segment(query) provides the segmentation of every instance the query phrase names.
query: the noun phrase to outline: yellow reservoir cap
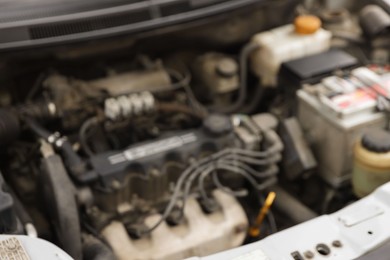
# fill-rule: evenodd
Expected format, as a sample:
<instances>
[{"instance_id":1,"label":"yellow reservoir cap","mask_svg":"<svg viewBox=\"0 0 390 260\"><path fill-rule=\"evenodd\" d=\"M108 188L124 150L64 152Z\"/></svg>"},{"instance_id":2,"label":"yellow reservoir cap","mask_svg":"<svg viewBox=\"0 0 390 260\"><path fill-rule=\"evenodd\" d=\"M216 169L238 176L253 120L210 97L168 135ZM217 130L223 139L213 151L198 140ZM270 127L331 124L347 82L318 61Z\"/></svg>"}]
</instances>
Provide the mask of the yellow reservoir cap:
<instances>
[{"instance_id":1,"label":"yellow reservoir cap","mask_svg":"<svg viewBox=\"0 0 390 260\"><path fill-rule=\"evenodd\" d=\"M355 195L361 198L371 193L377 188L382 185L390 181L390 152L386 152L380 153L370 151L363 146L360 139L355 146L354 151L354 165L352 175L352 184Z\"/></svg>"},{"instance_id":2,"label":"yellow reservoir cap","mask_svg":"<svg viewBox=\"0 0 390 260\"><path fill-rule=\"evenodd\" d=\"M294 22L295 28L296 33L304 35L314 34L316 32L321 28L322 23L320 19L316 16L310 15L301 15L296 18Z\"/></svg>"}]
</instances>

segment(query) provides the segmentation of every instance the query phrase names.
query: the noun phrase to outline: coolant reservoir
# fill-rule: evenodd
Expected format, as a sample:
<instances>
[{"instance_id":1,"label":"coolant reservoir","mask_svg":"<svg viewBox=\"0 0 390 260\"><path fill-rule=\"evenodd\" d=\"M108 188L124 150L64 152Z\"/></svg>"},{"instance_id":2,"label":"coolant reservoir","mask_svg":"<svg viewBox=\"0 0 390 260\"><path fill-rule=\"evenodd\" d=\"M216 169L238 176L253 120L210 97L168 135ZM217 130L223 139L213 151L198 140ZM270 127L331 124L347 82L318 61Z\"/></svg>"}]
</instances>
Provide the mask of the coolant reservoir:
<instances>
[{"instance_id":1,"label":"coolant reservoir","mask_svg":"<svg viewBox=\"0 0 390 260\"><path fill-rule=\"evenodd\" d=\"M362 139L356 144L354 152L355 159L352 180L353 187L355 194L359 197L363 197L369 194L381 185L390 181L390 133L381 129L373 129L366 132Z\"/></svg>"},{"instance_id":2,"label":"coolant reservoir","mask_svg":"<svg viewBox=\"0 0 390 260\"><path fill-rule=\"evenodd\" d=\"M255 35L252 40L261 47L258 50L254 52L251 58L252 64L252 69L256 75L260 77L263 85L266 86L276 86L279 69L282 63L288 61L323 52L330 49L331 33L321 28L321 23L320 19L314 16L305 15L297 17L294 23Z\"/></svg>"}]
</instances>

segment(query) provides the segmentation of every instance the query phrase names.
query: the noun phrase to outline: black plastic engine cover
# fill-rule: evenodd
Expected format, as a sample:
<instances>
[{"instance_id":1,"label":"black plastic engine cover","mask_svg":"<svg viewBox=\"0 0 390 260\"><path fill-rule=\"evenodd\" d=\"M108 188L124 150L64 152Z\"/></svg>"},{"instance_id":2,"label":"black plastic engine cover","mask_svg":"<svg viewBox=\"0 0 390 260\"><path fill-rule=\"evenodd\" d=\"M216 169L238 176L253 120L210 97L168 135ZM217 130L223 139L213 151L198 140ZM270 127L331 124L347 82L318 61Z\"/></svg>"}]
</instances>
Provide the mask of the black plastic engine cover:
<instances>
[{"instance_id":1,"label":"black plastic engine cover","mask_svg":"<svg viewBox=\"0 0 390 260\"><path fill-rule=\"evenodd\" d=\"M145 142L131 146L123 151L112 151L94 156L90 160L90 165L100 181L96 182L94 186L94 192L96 201L99 206L106 211L117 211L117 207L122 204L135 198L153 204L162 202L170 196L170 185L176 182L181 173L187 168L192 159L196 160L203 157L221 150L228 147L240 147L241 145L235 134L228 117L226 121L220 116L212 116L205 120L202 128L189 131L180 131L168 134L156 140Z\"/></svg>"},{"instance_id":2,"label":"black plastic engine cover","mask_svg":"<svg viewBox=\"0 0 390 260\"><path fill-rule=\"evenodd\" d=\"M214 152L226 147L231 147L236 140L233 132L231 132L219 137L216 137L201 129L200 130L180 132L152 141L141 143L130 147L123 151L112 151L94 156L90 160L91 166L98 175L104 186L109 187L113 180L122 181L126 175L132 172L142 172L146 175L153 169L161 170L165 162L173 160L187 164L189 158L198 158L201 153Z\"/></svg>"}]
</instances>

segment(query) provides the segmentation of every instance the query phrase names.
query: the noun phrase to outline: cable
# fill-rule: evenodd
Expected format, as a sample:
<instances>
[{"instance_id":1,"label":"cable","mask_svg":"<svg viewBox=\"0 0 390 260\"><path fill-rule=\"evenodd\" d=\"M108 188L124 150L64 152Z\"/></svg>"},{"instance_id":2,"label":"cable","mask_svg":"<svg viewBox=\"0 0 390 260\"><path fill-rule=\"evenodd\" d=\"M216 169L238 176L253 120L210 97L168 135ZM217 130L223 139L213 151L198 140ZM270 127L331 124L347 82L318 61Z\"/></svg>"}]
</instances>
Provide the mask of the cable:
<instances>
[{"instance_id":1,"label":"cable","mask_svg":"<svg viewBox=\"0 0 390 260\"><path fill-rule=\"evenodd\" d=\"M255 177L260 178L266 178L271 177L276 175L278 171L278 167L276 165L272 165L265 170L258 172L260 171L257 171L251 167L243 163L238 161L224 160L220 160L220 162L221 162L235 166L237 166L245 170L249 173Z\"/></svg>"},{"instance_id":2,"label":"cable","mask_svg":"<svg viewBox=\"0 0 390 260\"><path fill-rule=\"evenodd\" d=\"M267 181L263 182L262 184L258 184L257 182L251 175L239 168L235 167L228 166L220 163L216 163L214 170L225 170L229 173L233 173L238 174L242 176L250 183L252 187L259 191L262 191L272 185L276 182L276 178L272 178ZM204 171L198 180L198 187L201 195L204 200L207 201L211 202L212 201L208 196L205 190L204 186L204 182L205 178L209 175L211 171ZM223 192L227 189L222 189ZM227 193L230 193L231 189L230 191Z\"/></svg>"},{"instance_id":3,"label":"cable","mask_svg":"<svg viewBox=\"0 0 390 260\"><path fill-rule=\"evenodd\" d=\"M26 101L30 101L35 97L41 86L46 77L47 77L48 73L49 72L43 72L39 74L35 82L28 93L26 97Z\"/></svg>"},{"instance_id":4,"label":"cable","mask_svg":"<svg viewBox=\"0 0 390 260\"><path fill-rule=\"evenodd\" d=\"M205 201L211 201L211 199L209 199L205 190L204 183L204 179L209 175L214 172L213 177L214 183L216 187L229 194L236 197L241 197L247 195L240 191L233 191L229 188L221 184L218 178L216 172L219 169L216 165L221 164L219 160L216 164L204 170L202 168L197 171L201 172L200 176L198 180L198 189L202 197ZM196 173L198 172L195 172L188 181L186 187L183 198L182 212L184 210L185 200L188 198L190 189L194 180L198 177ZM214 180L217 178L218 180Z\"/></svg>"},{"instance_id":5,"label":"cable","mask_svg":"<svg viewBox=\"0 0 390 260\"><path fill-rule=\"evenodd\" d=\"M259 190L263 190L263 186L259 186L257 182L249 173L244 170L240 168L223 163L219 162L216 162L214 167L211 170L203 172L198 180L198 187L202 197L204 199L207 201L210 200L210 199L205 191L204 185L204 181L205 179L213 170L224 170L230 173L234 173L239 174L245 178L253 187ZM216 182L219 187L220 187L224 186L220 184L220 182ZM225 189L221 189L226 191L226 187L225 186ZM219 172L215 171L215 174Z\"/></svg>"},{"instance_id":6,"label":"cable","mask_svg":"<svg viewBox=\"0 0 390 260\"><path fill-rule=\"evenodd\" d=\"M214 169L214 168L208 164L206 166L200 167L193 173L191 175L187 181L183 192L182 200L182 204L180 210L180 218L184 216L184 211L186 203L187 200L190 194L190 189L191 191L192 184L198 175L203 172L206 171L206 172L215 170Z\"/></svg>"},{"instance_id":7,"label":"cable","mask_svg":"<svg viewBox=\"0 0 390 260\"><path fill-rule=\"evenodd\" d=\"M234 161L230 160L226 160L229 158L229 154L225 157L221 157L224 159L219 159L216 163L217 165L222 163L222 164L233 167L237 167L237 165L242 168L242 170L258 178L264 178L271 177L276 175L278 171L278 167L272 164L268 169L264 171L258 172L249 166L239 161L237 161L237 157L234 157ZM215 171L216 168L207 169L208 165L203 167L199 167L195 172L193 172L187 181L184 192L181 210L181 215L183 215L183 211L185 206L185 202L189 195L190 189L194 180L195 180L199 173L201 173L200 179L204 179L211 171ZM234 196L241 197L242 191L238 192L230 191L225 187L217 180L215 183L217 187ZM199 185L199 189L201 193L206 194L203 191L204 187ZM214 179L218 177L214 177Z\"/></svg>"},{"instance_id":8,"label":"cable","mask_svg":"<svg viewBox=\"0 0 390 260\"><path fill-rule=\"evenodd\" d=\"M214 166L207 170L202 172L198 180L198 188L201 196L204 201L209 203L209 204L213 203L212 199L208 198L210 197L208 196L204 186L204 179L211 173L216 171L218 169Z\"/></svg>"},{"instance_id":9,"label":"cable","mask_svg":"<svg viewBox=\"0 0 390 260\"><path fill-rule=\"evenodd\" d=\"M142 231L141 230L141 235L145 235L152 232L163 222L168 218L171 212L176 204L178 199L179 199L181 187L183 184L186 178L190 175L194 168L195 164L193 164L185 170L179 178L175 186L175 188L171 198L160 219L153 226L146 230ZM207 162L207 159L202 161Z\"/></svg>"},{"instance_id":10,"label":"cable","mask_svg":"<svg viewBox=\"0 0 390 260\"><path fill-rule=\"evenodd\" d=\"M260 47L257 43L251 42L246 45L245 45L240 54L240 83L238 97L236 101L232 104L230 106L224 107L214 107L216 106L211 107L212 112L225 113L227 114L237 112L244 105L247 98L247 65L249 57L249 56L252 52Z\"/></svg>"},{"instance_id":11,"label":"cable","mask_svg":"<svg viewBox=\"0 0 390 260\"><path fill-rule=\"evenodd\" d=\"M79 141L82 148L85 153L90 157L92 157L94 154L90 147L89 148L87 137L87 133L91 126L93 126L99 123L99 121L97 117L94 117L90 118L85 121L80 128L79 133Z\"/></svg>"},{"instance_id":12,"label":"cable","mask_svg":"<svg viewBox=\"0 0 390 260\"><path fill-rule=\"evenodd\" d=\"M226 157L226 159L230 159L235 160L233 159L240 160L249 164L260 166L263 166L279 162L281 159L281 155L279 154L277 154L267 159L262 159L250 158L249 156L245 157L239 155L234 154Z\"/></svg>"},{"instance_id":13,"label":"cable","mask_svg":"<svg viewBox=\"0 0 390 260\"><path fill-rule=\"evenodd\" d=\"M222 157L223 158L228 156L231 151L231 149L225 149L218 153L212 155L203 159L203 161L199 161L196 165L198 165L195 172L189 173L187 182L185 186L183 194L181 212L181 216L183 216L184 212L185 204L188 197L193 182L196 178L200 174L205 171L210 172L214 170L216 170L209 165L209 164L213 162L209 159L211 158L215 160ZM206 164L202 166L203 162L204 163Z\"/></svg>"},{"instance_id":14,"label":"cable","mask_svg":"<svg viewBox=\"0 0 390 260\"><path fill-rule=\"evenodd\" d=\"M229 152L228 148L223 150L202 159L190 165L182 174L177 181L171 198L160 219L156 222L157 223L148 229L141 232L141 235L145 235L150 233L154 231L159 225L167 219L174 208L180 196L180 192L186 178L190 176L193 170L199 167L228 153Z\"/></svg>"},{"instance_id":15,"label":"cable","mask_svg":"<svg viewBox=\"0 0 390 260\"><path fill-rule=\"evenodd\" d=\"M228 154L221 158L223 159L218 159L215 164L218 165L227 165L231 167L235 167L239 166L245 171L251 174L256 177L260 178L273 177L277 172L278 168L274 165L266 170L261 172L257 172L252 168L238 160L246 161L252 164L259 165L266 165L274 163L280 160L280 155L276 155L267 160L257 160L253 158L238 156L234 154ZM190 176L186 185L185 191L189 192L188 191L191 186L192 181L196 178L200 171L202 171L207 167L199 167L196 172L192 173L192 176ZM226 151L242 152L243 150L234 149L230 150L229 149ZM228 160L229 158L234 160Z\"/></svg>"},{"instance_id":16,"label":"cable","mask_svg":"<svg viewBox=\"0 0 390 260\"><path fill-rule=\"evenodd\" d=\"M266 181L262 184L258 184L256 180L248 173L236 167L235 168L229 165L222 164L218 164L218 160L222 158L226 159L231 158L232 152L239 153L246 153L247 155L259 155L263 156L269 153L251 152L240 149L225 149L220 151L191 164L182 174L177 181L171 198L161 217L153 226L141 232L141 236L152 232L163 222L168 218L181 196L183 186L185 183L183 198L187 199L192 183L201 172L207 168L207 176L214 169L230 170L234 169L239 174L243 176L258 190L262 190L274 183L276 178L274 178L270 181ZM265 165L266 162L271 162L279 157L274 155L273 160L261 160L253 158L233 155L235 159L247 160L251 163ZM212 162L216 162L213 168L208 165ZM182 210L184 209L185 201L186 200L182 200Z\"/></svg>"},{"instance_id":17,"label":"cable","mask_svg":"<svg viewBox=\"0 0 390 260\"><path fill-rule=\"evenodd\" d=\"M50 137L54 135L39 125L34 119L29 118L25 117L24 120L33 132L38 136L46 140L49 140L51 143L50 138Z\"/></svg>"},{"instance_id":18,"label":"cable","mask_svg":"<svg viewBox=\"0 0 390 260\"><path fill-rule=\"evenodd\" d=\"M232 196L237 197L242 197L247 196L247 190L235 191L228 188L221 183L216 172L213 172L212 177L213 182L216 186L219 189Z\"/></svg>"},{"instance_id":19,"label":"cable","mask_svg":"<svg viewBox=\"0 0 390 260\"><path fill-rule=\"evenodd\" d=\"M241 169L237 167L228 166L228 165L219 164L218 166L217 164L217 169L225 170L232 173L236 173L241 175L256 189L260 191L265 189L269 185L263 185L268 181L263 182L262 184L258 184L255 178L246 172Z\"/></svg>"}]
</instances>

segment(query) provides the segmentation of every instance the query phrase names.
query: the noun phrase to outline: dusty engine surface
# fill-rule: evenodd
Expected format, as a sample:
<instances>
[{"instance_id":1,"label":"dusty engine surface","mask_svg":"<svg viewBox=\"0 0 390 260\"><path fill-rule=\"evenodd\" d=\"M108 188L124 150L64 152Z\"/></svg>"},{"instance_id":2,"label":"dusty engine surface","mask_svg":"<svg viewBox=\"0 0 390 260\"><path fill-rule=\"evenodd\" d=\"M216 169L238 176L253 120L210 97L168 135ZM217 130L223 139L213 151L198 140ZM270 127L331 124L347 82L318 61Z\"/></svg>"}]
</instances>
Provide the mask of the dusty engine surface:
<instances>
[{"instance_id":1,"label":"dusty engine surface","mask_svg":"<svg viewBox=\"0 0 390 260\"><path fill-rule=\"evenodd\" d=\"M17 239L16 234L41 238L57 245L75 260L114 260L168 260L203 257L264 239L268 236L321 215L333 213L367 195L390 180L390 136L389 129L390 107L390 17L388 4L385 0L367 4L364 0L355 5L348 1L292 1L242 1L242 7L232 0L183 5L183 10L190 13L220 5L221 16L201 15L201 19L176 26L136 35L117 35L113 38L99 39L98 33L121 26L130 20L92 20L80 27L56 27L69 44L33 49L4 51L0 61L0 235L7 235L3 244L13 243L29 251L28 239ZM178 8L170 17L165 1L149 1L153 22L169 17L174 21ZM90 41L70 44L77 35L74 30ZM61 42L45 34L47 44ZM146 7L138 1L130 4L131 8ZM285 252L295 258L305 252ZM6 49L8 45L0 41L1 48ZM314 256L329 257L318 252ZM40 44L35 38L30 44Z\"/></svg>"},{"instance_id":2,"label":"dusty engine surface","mask_svg":"<svg viewBox=\"0 0 390 260\"><path fill-rule=\"evenodd\" d=\"M156 63L148 70L138 72L114 74L104 79L84 80L74 79L55 72L47 76L40 82L43 95L34 94L28 103L2 108L4 128L4 145L13 141L9 138L22 138L25 145L10 147L6 154L10 161L3 166L12 195L18 194L23 202L28 201L26 207L19 201L24 220L20 219L19 214L10 212L12 205L3 208L10 220L3 225L7 233L21 234L29 227L32 235L46 234L75 259L101 257L127 259L130 254L136 259L179 259L198 254L205 255L241 245L244 241L249 223L246 210L237 198L253 195L255 200L262 199L252 191L261 192L277 182L278 163L281 159L283 145L276 131L277 119L270 114L246 115L226 115L219 113L211 113L196 100L188 86L187 78L179 72L167 69ZM35 220L47 217L56 228L52 231L49 226L34 226ZM4 193L10 204L14 203L9 194ZM216 226L218 231L208 234ZM11 172L18 172L14 175L7 175Z\"/></svg>"}]
</instances>

